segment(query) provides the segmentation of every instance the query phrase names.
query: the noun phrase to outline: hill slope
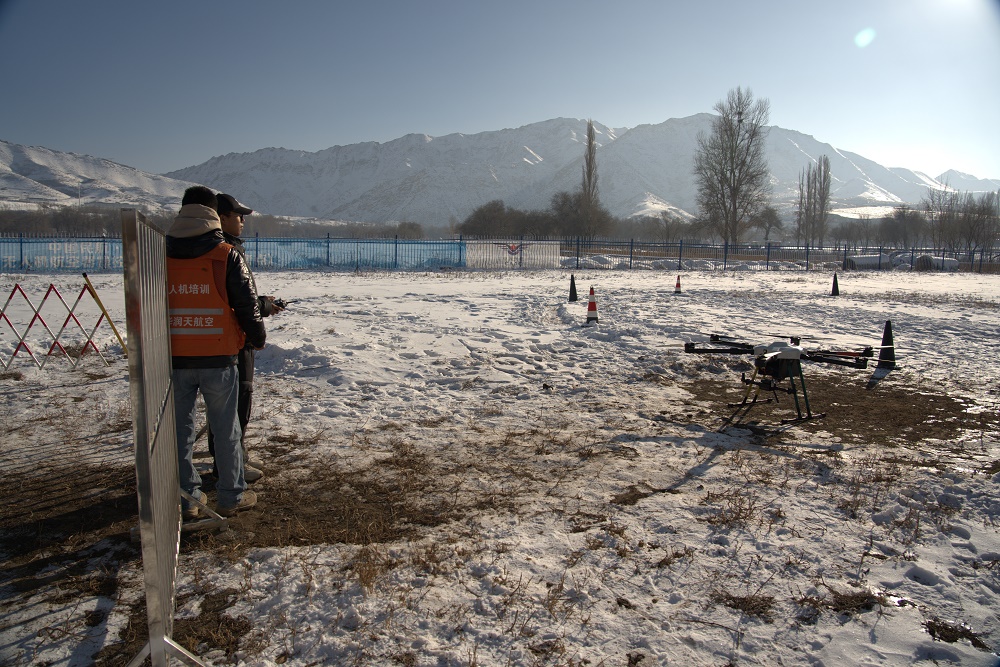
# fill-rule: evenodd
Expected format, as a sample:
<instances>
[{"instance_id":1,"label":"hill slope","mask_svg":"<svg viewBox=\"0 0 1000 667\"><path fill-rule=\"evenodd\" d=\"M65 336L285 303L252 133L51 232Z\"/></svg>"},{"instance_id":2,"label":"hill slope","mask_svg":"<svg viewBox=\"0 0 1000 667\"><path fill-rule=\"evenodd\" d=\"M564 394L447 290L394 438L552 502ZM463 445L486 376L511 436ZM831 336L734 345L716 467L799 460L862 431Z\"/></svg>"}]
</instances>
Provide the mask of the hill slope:
<instances>
[{"instance_id":1,"label":"hill slope","mask_svg":"<svg viewBox=\"0 0 1000 667\"><path fill-rule=\"evenodd\" d=\"M261 212L279 215L376 222L410 221L439 226L452 220L461 221L478 206L497 198L516 208L545 209L556 192L576 190L581 180L586 132L585 120L557 118L514 129L436 137L411 134L386 143L366 142L311 152L272 148L215 157L207 162L163 175L150 174L103 159L0 141L0 200L34 203L97 204L175 211L185 188L195 182L233 193ZM597 158L601 200L614 215L624 217L668 210L685 217L697 214L696 187L692 167L699 132L709 132L713 116L706 113L628 129L613 129L595 122L599 147ZM1000 189L1000 179L981 179L951 170L936 178L904 168L889 168L796 131L773 126L769 132L767 150L776 207L789 217L797 204L799 174L809 163L826 154L832 167L832 210L919 204L929 187L950 187L970 193Z\"/></svg>"}]
</instances>

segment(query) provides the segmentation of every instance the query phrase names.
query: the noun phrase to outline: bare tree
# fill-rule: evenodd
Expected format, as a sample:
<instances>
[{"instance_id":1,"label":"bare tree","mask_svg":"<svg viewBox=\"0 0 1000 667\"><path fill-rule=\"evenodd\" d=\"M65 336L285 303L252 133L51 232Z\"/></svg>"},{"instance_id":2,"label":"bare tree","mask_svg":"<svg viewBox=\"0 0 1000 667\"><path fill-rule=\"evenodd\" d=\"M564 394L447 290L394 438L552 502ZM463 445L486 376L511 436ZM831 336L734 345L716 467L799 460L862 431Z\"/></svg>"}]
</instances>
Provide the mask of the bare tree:
<instances>
[{"instance_id":1,"label":"bare tree","mask_svg":"<svg viewBox=\"0 0 1000 667\"><path fill-rule=\"evenodd\" d=\"M806 196L805 173L800 171L799 182L799 195L798 206L796 210L795 229L795 240L797 245L801 245L803 239L806 235L805 229L806 225L805 217L806 205Z\"/></svg>"},{"instance_id":2,"label":"bare tree","mask_svg":"<svg viewBox=\"0 0 1000 667\"><path fill-rule=\"evenodd\" d=\"M596 143L596 133L592 119L588 120L587 127L587 139L584 160L581 190L582 195L581 200L582 212L586 217L599 199L597 176ZM590 226L585 222L584 227Z\"/></svg>"},{"instance_id":3,"label":"bare tree","mask_svg":"<svg viewBox=\"0 0 1000 667\"><path fill-rule=\"evenodd\" d=\"M806 170L800 173L799 186L799 209L797 213L797 237L811 245L823 245L827 230L831 179L829 158L825 154L817 160L815 165L809 164Z\"/></svg>"},{"instance_id":4,"label":"bare tree","mask_svg":"<svg viewBox=\"0 0 1000 667\"><path fill-rule=\"evenodd\" d=\"M666 243L670 243L680 239L682 235L688 226L682 218L667 211L661 211L657 220L657 228L661 239Z\"/></svg>"},{"instance_id":5,"label":"bare tree","mask_svg":"<svg viewBox=\"0 0 1000 667\"><path fill-rule=\"evenodd\" d=\"M929 188L927 195L922 201L927 223L931 244L935 247L956 247L958 241L957 237L960 203L960 196L958 192L951 189L946 182L942 188Z\"/></svg>"},{"instance_id":6,"label":"bare tree","mask_svg":"<svg viewBox=\"0 0 1000 667\"><path fill-rule=\"evenodd\" d=\"M550 202L550 210L554 220L554 227L559 234L570 236L581 235L580 193L572 193L564 191L559 191L552 196Z\"/></svg>"},{"instance_id":7,"label":"bare tree","mask_svg":"<svg viewBox=\"0 0 1000 667\"><path fill-rule=\"evenodd\" d=\"M831 183L830 162L828 156L822 154L816 166L814 178L815 184L815 189L813 217L813 235L817 245L823 246L827 229Z\"/></svg>"},{"instance_id":8,"label":"bare tree","mask_svg":"<svg viewBox=\"0 0 1000 667\"><path fill-rule=\"evenodd\" d=\"M774 207L769 205L763 208L759 214L753 220L753 226L763 231L765 243L769 241L772 230L779 230L783 228L783 222L778 212Z\"/></svg>"},{"instance_id":9,"label":"bare tree","mask_svg":"<svg viewBox=\"0 0 1000 667\"><path fill-rule=\"evenodd\" d=\"M610 215L603 207L600 202L599 195L596 151L597 147L595 127L592 120L588 120L587 129L587 141L584 158L583 173L579 202L579 212L581 219L580 234L586 238L595 238L609 229L611 220Z\"/></svg>"},{"instance_id":10,"label":"bare tree","mask_svg":"<svg viewBox=\"0 0 1000 667\"><path fill-rule=\"evenodd\" d=\"M726 242L737 243L748 230L754 217L769 202L770 188L768 167L764 154L769 116L769 101L765 99L755 101L750 89L737 88L729 92L726 100L717 102L713 109L719 114L713 121L711 135L699 133L694 170L698 186L698 202L702 217L715 227L714 231Z\"/></svg>"},{"instance_id":11,"label":"bare tree","mask_svg":"<svg viewBox=\"0 0 1000 667\"><path fill-rule=\"evenodd\" d=\"M992 249L997 235L997 209L996 192L985 192L977 198L973 193L966 193L963 199L961 207L960 231L965 250L970 252L982 249Z\"/></svg>"},{"instance_id":12,"label":"bare tree","mask_svg":"<svg viewBox=\"0 0 1000 667\"><path fill-rule=\"evenodd\" d=\"M916 247L923 234L925 221L921 213L904 204L894 208L891 217L884 217L879 225L878 234L878 242L883 245L894 245L898 248L906 249Z\"/></svg>"},{"instance_id":13,"label":"bare tree","mask_svg":"<svg viewBox=\"0 0 1000 667\"><path fill-rule=\"evenodd\" d=\"M872 243L874 232L874 225L870 214L863 213L859 215L857 222L857 241L866 248Z\"/></svg>"},{"instance_id":14,"label":"bare tree","mask_svg":"<svg viewBox=\"0 0 1000 667\"><path fill-rule=\"evenodd\" d=\"M476 208L462 223L458 225L457 231L462 234L481 236L498 236L512 233L509 224L508 209L502 200L494 200Z\"/></svg>"}]
</instances>

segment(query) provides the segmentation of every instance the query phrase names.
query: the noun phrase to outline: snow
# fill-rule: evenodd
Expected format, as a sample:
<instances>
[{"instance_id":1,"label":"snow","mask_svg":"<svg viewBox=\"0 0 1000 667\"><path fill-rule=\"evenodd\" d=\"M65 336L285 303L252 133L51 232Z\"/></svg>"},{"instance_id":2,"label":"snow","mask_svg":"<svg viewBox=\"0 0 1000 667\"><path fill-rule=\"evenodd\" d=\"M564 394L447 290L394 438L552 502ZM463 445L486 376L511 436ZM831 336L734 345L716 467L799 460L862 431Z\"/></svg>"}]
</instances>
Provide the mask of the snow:
<instances>
[{"instance_id":1,"label":"snow","mask_svg":"<svg viewBox=\"0 0 1000 667\"><path fill-rule=\"evenodd\" d=\"M274 465L273 475L295 485L294 464L304 461L351 470L375 470L403 453L432 467L436 492L454 498L455 517L398 539L364 546L341 543L250 549L232 561L202 550L180 554L178 618L196 617L206 590L236 590L228 615L252 618L254 640L240 651L236 664L258 667L334 664L493 665L996 665L998 657L965 641L939 642L924 627L930 619L967 624L994 652L1000 645L1000 473L983 473L983 464L1000 459L996 432L963 433L959 442L928 441L858 442L821 428L792 427L779 447L740 427L719 432L719 405L696 399L690 383L704 378L740 382L732 360L683 354L682 343L716 331L768 344L777 331L824 336L826 345L878 344L884 322L891 319L901 366L883 384L946 393L995 413L1000 366L995 339L1000 277L971 274L843 273L834 299L827 272L782 271L684 272L681 294L674 294L676 272L576 271L580 302L568 303L569 271L386 274L258 273L260 292L299 300L269 322L268 346L259 353L251 447L283 433L307 438ZM13 665L84 665L126 625L126 602L142 598L140 564L129 561L118 571L119 599L18 592L1 577L0 662ZM56 358L39 371L19 355L13 364L24 379L1 381L0 463L9 474L29 474L52 438L35 417L79 389L99 398L107 414L128 398L127 365L109 328L97 336L113 367L108 378L96 380ZM945 460L949 466L905 466L880 498L851 518L841 509L848 481L888 471L887 451L899 459ZM81 284L69 275L0 275L3 295L17 282L36 303L50 283L72 296ZM121 276L90 276L121 331L125 323ZM131 458L127 434L100 453L103 465L127 465ZM869 594L878 603L843 614L830 602L834 595ZM228 664L224 653L207 645L192 647L208 665ZM594 286L601 321L585 328L588 287ZM760 614L725 604L737 598L772 603ZM870 371L833 370L841 382L863 385ZM106 622L92 628L82 620L93 608L111 609ZM903 530L916 508L924 512L919 535Z\"/></svg>"}]
</instances>

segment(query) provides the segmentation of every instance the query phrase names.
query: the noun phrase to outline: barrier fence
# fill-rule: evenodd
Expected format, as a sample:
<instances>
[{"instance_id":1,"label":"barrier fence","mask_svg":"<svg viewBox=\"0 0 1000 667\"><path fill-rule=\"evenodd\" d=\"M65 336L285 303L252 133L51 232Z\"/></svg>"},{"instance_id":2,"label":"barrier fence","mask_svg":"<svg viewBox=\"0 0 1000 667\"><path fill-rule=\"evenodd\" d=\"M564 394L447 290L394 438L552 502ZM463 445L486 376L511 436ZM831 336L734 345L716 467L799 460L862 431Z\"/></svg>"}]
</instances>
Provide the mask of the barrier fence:
<instances>
[{"instance_id":1,"label":"barrier fence","mask_svg":"<svg viewBox=\"0 0 1000 667\"><path fill-rule=\"evenodd\" d=\"M123 353L127 354L126 345L86 273L83 273L84 284L72 306L68 304L54 284L50 284L38 305L35 305L19 284L15 283L0 311L0 368L7 371L21 352L31 359L39 369L43 368L57 351L73 367L79 366L90 351L97 355L106 365L110 365L95 340L95 335L105 321L117 338ZM61 317L62 323L57 332L53 332L48 321L58 322ZM95 324L88 330L81 321L81 318Z\"/></svg>"},{"instance_id":2,"label":"barrier fence","mask_svg":"<svg viewBox=\"0 0 1000 667\"><path fill-rule=\"evenodd\" d=\"M148 631L148 641L128 667L140 667L148 656L153 667L167 667L171 656L191 666L203 666L202 662L172 639L176 568L181 530L180 495L166 289L165 237L161 231L150 225L136 210L122 210L126 313L129 346L129 377L135 445L137 489Z\"/></svg>"},{"instance_id":3,"label":"barrier fence","mask_svg":"<svg viewBox=\"0 0 1000 667\"><path fill-rule=\"evenodd\" d=\"M802 270L838 268L842 270L952 270L982 273L1000 273L1000 252L990 249L913 249L786 246L776 243L735 245L602 239L531 239L523 238L418 240L398 239L281 238L252 236L245 239L246 257L254 270L329 270L344 271L473 269L492 270L525 269L707 270ZM121 271L123 267L121 239L111 237L83 238L18 236L0 236L0 272Z\"/></svg>"}]
</instances>

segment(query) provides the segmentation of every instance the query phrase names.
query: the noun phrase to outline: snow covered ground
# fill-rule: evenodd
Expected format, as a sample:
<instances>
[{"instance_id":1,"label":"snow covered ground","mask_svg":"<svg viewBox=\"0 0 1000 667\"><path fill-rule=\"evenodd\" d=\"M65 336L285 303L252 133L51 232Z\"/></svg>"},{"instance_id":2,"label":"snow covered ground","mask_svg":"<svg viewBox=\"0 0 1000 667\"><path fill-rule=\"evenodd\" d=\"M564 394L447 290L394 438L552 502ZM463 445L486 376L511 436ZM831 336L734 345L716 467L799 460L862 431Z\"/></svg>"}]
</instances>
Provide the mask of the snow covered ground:
<instances>
[{"instance_id":1,"label":"snow covered ground","mask_svg":"<svg viewBox=\"0 0 1000 667\"><path fill-rule=\"evenodd\" d=\"M259 483L260 506L235 521L232 535L186 538L180 554L176 637L208 664L275 665L997 665L1000 643L1000 447L995 426L1000 369L996 343L1000 277L963 274L840 273L840 296L830 296L832 275L825 272L689 272L681 275L682 294L675 294L676 273L592 271L575 274L580 301L568 304L569 272L445 273L410 274L260 273L260 292L298 301L269 322L268 346L258 354L254 418L248 433L250 446L269 467ZM126 362L109 327L96 336L110 369L91 354L76 368L55 357L40 371L22 353L0 380L0 463L7 479L2 488L0 662L12 665L80 665L117 663L107 651L132 635L143 594L139 553L119 534L90 545L71 535L18 550L48 506L25 512L24 479L52 474L54 464L127 471L132 459ZM719 428L749 366L746 357L685 355L681 344L718 332L764 343L783 335L815 335L826 348L879 343L885 320L891 320L900 368L868 392L869 371L807 365L815 410L830 416L763 435L747 428ZM70 275L0 275L0 294L19 284L36 304L52 282L70 302L83 283ZM120 330L125 323L121 276L90 276ZM190 629L209 621L230 628L233 643ZM595 287L600 322L585 328L588 287ZM58 476L51 492L73 493L72 476ZM750 416L773 425L769 406L757 406ZM11 333L0 334L0 361L9 358ZM824 385L840 392L835 402L820 404Z\"/></svg>"}]
</instances>

